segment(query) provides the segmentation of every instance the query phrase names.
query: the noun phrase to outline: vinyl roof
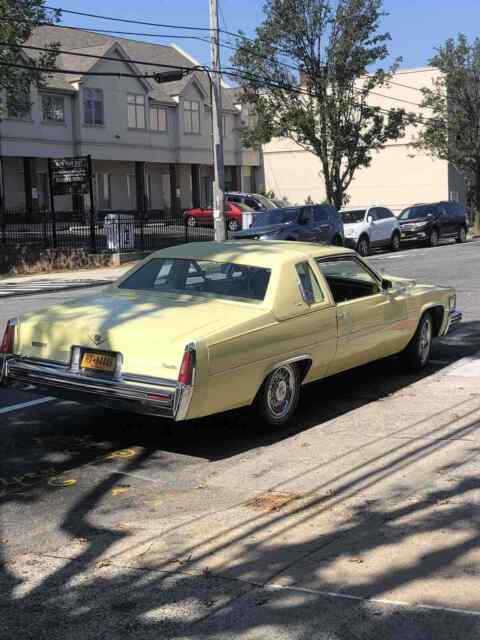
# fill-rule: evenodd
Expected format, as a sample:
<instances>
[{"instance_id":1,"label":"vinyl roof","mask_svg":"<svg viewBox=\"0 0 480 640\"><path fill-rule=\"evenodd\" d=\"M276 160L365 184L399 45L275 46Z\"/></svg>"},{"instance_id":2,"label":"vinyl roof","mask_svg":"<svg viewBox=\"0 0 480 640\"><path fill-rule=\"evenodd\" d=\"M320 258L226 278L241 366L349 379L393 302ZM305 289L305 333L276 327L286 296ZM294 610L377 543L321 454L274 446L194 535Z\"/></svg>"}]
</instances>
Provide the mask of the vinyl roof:
<instances>
[{"instance_id":1,"label":"vinyl roof","mask_svg":"<svg viewBox=\"0 0 480 640\"><path fill-rule=\"evenodd\" d=\"M307 259L311 257L322 257L336 256L355 253L354 251L346 248L309 243L286 241L227 241L222 243L210 242L194 242L183 245L171 247L156 252L149 257L154 258L201 259L222 262L230 262L254 266L271 267L296 260Z\"/></svg>"}]
</instances>

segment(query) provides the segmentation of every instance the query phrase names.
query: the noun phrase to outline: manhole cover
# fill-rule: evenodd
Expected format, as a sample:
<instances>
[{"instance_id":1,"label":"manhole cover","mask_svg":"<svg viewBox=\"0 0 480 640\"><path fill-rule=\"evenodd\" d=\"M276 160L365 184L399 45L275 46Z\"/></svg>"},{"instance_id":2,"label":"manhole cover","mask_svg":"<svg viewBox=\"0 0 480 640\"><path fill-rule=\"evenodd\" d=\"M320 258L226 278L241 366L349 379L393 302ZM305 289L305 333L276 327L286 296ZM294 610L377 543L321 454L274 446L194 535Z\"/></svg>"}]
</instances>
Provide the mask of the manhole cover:
<instances>
[{"instance_id":1,"label":"manhole cover","mask_svg":"<svg viewBox=\"0 0 480 640\"><path fill-rule=\"evenodd\" d=\"M299 495L294 493L280 492L268 492L256 497L246 503L246 506L261 511L277 511L294 501L300 499Z\"/></svg>"}]
</instances>

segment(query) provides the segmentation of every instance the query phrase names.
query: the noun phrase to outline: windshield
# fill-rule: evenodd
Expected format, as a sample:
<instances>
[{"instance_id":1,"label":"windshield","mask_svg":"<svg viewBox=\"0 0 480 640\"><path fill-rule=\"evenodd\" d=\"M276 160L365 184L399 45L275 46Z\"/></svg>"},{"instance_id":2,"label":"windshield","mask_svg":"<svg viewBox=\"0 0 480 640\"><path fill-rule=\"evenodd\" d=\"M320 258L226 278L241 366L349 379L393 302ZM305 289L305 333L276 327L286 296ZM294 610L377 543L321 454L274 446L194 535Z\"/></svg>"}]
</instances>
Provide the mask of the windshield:
<instances>
[{"instance_id":1,"label":"windshield","mask_svg":"<svg viewBox=\"0 0 480 640\"><path fill-rule=\"evenodd\" d=\"M290 209L276 209L254 215L252 227L280 224L294 222L296 221L298 214L298 209L294 208Z\"/></svg>"},{"instance_id":2,"label":"windshield","mask_svg":"<svg viewBox=\"0 0 480 640\"><path fill-rule=\"evenodd\" d=\"M408 220L427 217L428 214L434 215L435 211L435 207L432 205L421 205L413 207L409 207L403 210L399 216L399 220Z\"/></svg>"},{"instance_id":3,"label":"windshield","mask_svg":"<svg viewBox=\"0 0 480 640\"><path fill-rule=\"evenodd\" d=\"M342 211L340 212L342 219L344 223L355 223L362 222L365 217L366 210L356 210L354 211Z\"/></svg>"},{"instance_id":4,"label":"windshield","mask_svg":"<svg viewBox=\"0 0 480 640\"><path fill-rule=\"evenodd\" d=\"M152 259L141 267L127 279L119 285L119 289L151 291L177 294L181 293L196 296L207 296L222 299L236 299L244 301L262 301L265 297L271 273L269 269L231 263L205 260L168 258L169 259Z\"/></svg>"},{"instance_id":5,"label":"windshield","mask_svg":"<svg viewBox=\"0 0 480 640\"><path fill-rule=\"evenodd\" d=\"M267 198L261 195L257 194L255 194L255 198L264 210L270 210L275 209L277 205L273 202Z\"/></svg>"}]
</instances>

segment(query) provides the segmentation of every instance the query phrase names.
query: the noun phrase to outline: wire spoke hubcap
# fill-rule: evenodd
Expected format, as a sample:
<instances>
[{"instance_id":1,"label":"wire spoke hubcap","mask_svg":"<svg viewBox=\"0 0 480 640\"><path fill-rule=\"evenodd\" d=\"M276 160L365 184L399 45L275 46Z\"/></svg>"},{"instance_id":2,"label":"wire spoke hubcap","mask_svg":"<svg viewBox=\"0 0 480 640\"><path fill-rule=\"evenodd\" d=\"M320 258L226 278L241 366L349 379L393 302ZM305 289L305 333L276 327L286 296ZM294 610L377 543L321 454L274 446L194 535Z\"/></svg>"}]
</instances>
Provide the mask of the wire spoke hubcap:
<instances>
[{"instance_id":1,"label":"wire spoke hubcap","mask_svg":"<svg viewBox=\"0 0 480 640\"><path fill-rule=\"evenodd\" d=\"M431 344L432 336L432 327L430 319L427 319L423 324L421 331L419 345L419 353L422 364L425 364L429 356Z\"/></svg>"},{"instance_id":2,"label":"wire spoke hubcap","mask_svg":"<svg viewBox=\"0 0 480 640\"><path fill-rule=\"evenodd\" d=\"M296 380L293 368L289 364L277 369L272 376L270 380L267 392L267 399L268 407L273 416L277 418L283 418L288 414L295 396L296 386Z\"/></svg>"}]
</instances>

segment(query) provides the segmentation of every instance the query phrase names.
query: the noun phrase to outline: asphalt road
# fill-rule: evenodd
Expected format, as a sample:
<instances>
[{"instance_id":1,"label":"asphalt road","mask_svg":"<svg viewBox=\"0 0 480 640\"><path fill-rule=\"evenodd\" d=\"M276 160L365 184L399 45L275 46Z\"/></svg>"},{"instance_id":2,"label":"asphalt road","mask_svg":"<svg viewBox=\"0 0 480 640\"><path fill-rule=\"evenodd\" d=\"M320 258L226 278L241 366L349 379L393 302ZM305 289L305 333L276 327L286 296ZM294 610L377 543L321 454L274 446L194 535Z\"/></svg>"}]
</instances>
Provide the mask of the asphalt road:
<instances>
[{"instance_id":1,"label":"asphalt road","mask_svg":"<svg viewBox=\"0 0 480 640\"><path fill-rule=\"evenodd\" d=\"M0 391L0 638L28 638L290 638L399 638L480 638L480 605L471 594L480 592L480 562L471 561L463 574L456 565L480 544L478 534L434 555L419 534L451 540L463 533L452 522L477 522L479 440L475 438L476 421L456 426L479 407L469 407L476 390L446 375L453 364L480 351L480 280L477 273L480 242L372 255L370 264L385 273L456 287L465 322L458 336L436 342L430 367L419 377L401 375L389 360L307 387L295 425L281 434L261 433L249 413L240 413L174 426L154 420L7 390ZM91 293L87 290L2 300L0 323L12 316ZM351 539L349 555L337 547L344 535ZM426 512L439 502L430 498L443 491L440 511ZM455 519L445 505L451 502L462 507ZM343 499L331 506L321 503L339 492ZM475 497L466 502L465 493L475 489ZM459 586L449 595L448 580ZM317 559L323 547L332 550ZM455 499L449 492L459 486Z\"/></svg>"}]
</instances>

